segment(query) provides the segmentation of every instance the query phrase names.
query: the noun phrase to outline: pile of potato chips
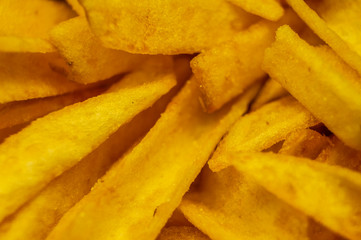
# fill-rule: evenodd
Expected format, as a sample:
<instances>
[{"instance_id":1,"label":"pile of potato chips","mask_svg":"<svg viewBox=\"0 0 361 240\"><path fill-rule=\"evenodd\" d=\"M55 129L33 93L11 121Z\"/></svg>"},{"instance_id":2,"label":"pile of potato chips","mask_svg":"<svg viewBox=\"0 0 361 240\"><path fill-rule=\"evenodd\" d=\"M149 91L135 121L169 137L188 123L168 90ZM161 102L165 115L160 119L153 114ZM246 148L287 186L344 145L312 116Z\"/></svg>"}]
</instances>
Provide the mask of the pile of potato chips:
<instances>
[{"instance_id":1,"label":"pile of potato chips","mask_svg":"<svg viewBox=\"0 0 361 240\"><path fill-rule=\"evenodd\" d=\"M173 240L177 239L188 240L312 240L361 239L361 0L142 0L70 0L66 1L44 0L0 0L0 240Z\"/></svg>"}]
</instances>

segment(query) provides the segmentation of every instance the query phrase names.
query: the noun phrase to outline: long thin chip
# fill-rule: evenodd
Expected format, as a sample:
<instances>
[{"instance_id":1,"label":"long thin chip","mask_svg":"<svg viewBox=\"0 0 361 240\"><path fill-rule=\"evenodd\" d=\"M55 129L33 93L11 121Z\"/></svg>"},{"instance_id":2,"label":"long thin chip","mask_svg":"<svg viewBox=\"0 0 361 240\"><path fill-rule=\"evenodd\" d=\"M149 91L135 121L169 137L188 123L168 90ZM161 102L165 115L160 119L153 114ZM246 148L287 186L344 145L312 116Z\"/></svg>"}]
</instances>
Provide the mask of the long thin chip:
<instances>
[{"instance_id":1,"label":"long thin chip","mask_svg":"<svg viewBox=\"0 0 361 240\"><path fill-rule=\"evenodd\" d=\"M156 124L147 135L133 150L117 163L93 189L90 194L86 196L65 215L49 236L47 240L64 239L95 239L114 240L119 239L126 240L137 239L148 240L155 239L166 222L180 202L182 197L198 174L222 136L236 119L245 112L249 103L256 93L258 87L253 88L240 98L235 104L210 115L203 112L198 101L198 88L193 78L172 101Z\"/></svg>"},{"instance_id":2,"label":"long thin chip","mask_svg":"<svg viewBox=\"0 0 361 240\"><path fill-rule=\"evenodd\" d=\"M232 3L242 8L246 11L264 18L272 21L276 21L280 19L283 15L284 14L284 10L279 0L256 0L258 1L250 0L228 0Z\"/></svg>"},{"instance_id":3,"label":"long thin chip","mask_svg":"<svg viewBox=\"0 0 361 240\"><path fill-rule=\"evenodd\" d=\"M331 0L313 1L314 10L307 5L303 0L287 0L288 3L307 24L310 28L332 48L340 57L361 74L361 47L360 43L361 35L360 26L361 4L361 0L345 0L341 1L335 0Z\"/></svg>"},{"instance_id":4,"label":"long thin chip","mask_svg":"<svg viewBox=\"0 0 361 240\"><path fill-rule=\"evenodd\" d=\"M263 67L269 73L271 77L279 82L285 88L347 145L356 149L361 149L361 79L357 72L344 63L331 49L325 46L315 47L309 45L287 26L282 26L277 31L277 38L272 47L266 50Z\"/></svg>"},{"instance_id":5,"label":"long thin chip","mask_svg":"<svg viewBox=\"0 0 361 240\"><path fill-rule=\"evenodd\" d=\"M308 110L291 97L287 97L265 105L259 109L246 115L238 120L218 146L209 163L210 168L214 171L218 171L228 166L229 164L223 157L224 153L230 151L261 151L270 147L274 144L284 139L291 132L297 129L303 129L317 124L318 122Z\"/></svg>"},{"instance_id":6,"label":"long thin chip","mask_svg":"<svg viewBox=\"0 0 361 240\"><path fill-rule=\"evenodd\" d=\"M37 0L23 0L19 1L9 0L0 0L0 51L5 52L39 52L43 53L48 52L54 52L55 49L48 40L48 34L51 28L60 22L75 16L75 14L67 4L61 1Z\"/></svg>"},{"instance_id":7,"label":"long thin chip","mask_svg":"<svg viewBox=\"0 0 361 240\"><path fill-rule=\"evenodd\" d=\"M196 228L192 226L174 226L170 227L164 228L156 240L210 240L210 238L205 235Z\"/></svg>"},{"instance_id":8,"label":"long thin chip","mask_svg":"<svg viewBox=\"0 0 361 240\"><path fill-rule=\"evenodd\" d=\"M252 102L251 110L255 110L270 102L278 99L287 95L288 93L278 82L272 79L268 79L260 91L257 97L253 103Z\"/></svg>"},{"instance_id":9,"label":"long thin chip","mask_svg":"<svg viewBox=\"0 0 361 240\"><path fill-rule=\"evenodd\" d=\"M95 34L103 43L107 47L122 50L133 53L150 54L168 54L191 53L199 52L225 40L230 38L232 35L246 27L257 18L245 12L241 9L223 0L204 0L200 1L188 0L179 1L169 0L137 1L129 0L80 0L85 9L91 28Z\"/></svg>"},{"instance_id":10,"label":"long thin chip","mask_svg":"<svg viewBox=\"0 0 361 240\"><path fill-rule=\"evenodd\" d=\"M175 76L169 69L157 69L157 74L150 71L136 72L127 76L117 84L113 91L64 108L37 120L17 134L7 138L0 148L0 221L6 216L10 214L32 197L44 187L53 179L74 165L103 142L122 125L128 122L139 112L150 106L161 96L175 85Z\"/></svg>"},{"instance_id":11,"label":"long thin chip","mask_svg":"<svg viewBox=\"0 0 361 240\"><path fill-rule=\"evenodd\" d=\"M54 28L52 30L50 34L52 42L69 65L70 73L68 77L72 80L82 83L90 83L109 78L117 74L128 72L137 68L139 64L148 57L144 55L136 55L117 50L109 49L101 46L101 42L94 36L89 27L85 17L77 17L61 23Z\"/></svg>"}]
</instances>

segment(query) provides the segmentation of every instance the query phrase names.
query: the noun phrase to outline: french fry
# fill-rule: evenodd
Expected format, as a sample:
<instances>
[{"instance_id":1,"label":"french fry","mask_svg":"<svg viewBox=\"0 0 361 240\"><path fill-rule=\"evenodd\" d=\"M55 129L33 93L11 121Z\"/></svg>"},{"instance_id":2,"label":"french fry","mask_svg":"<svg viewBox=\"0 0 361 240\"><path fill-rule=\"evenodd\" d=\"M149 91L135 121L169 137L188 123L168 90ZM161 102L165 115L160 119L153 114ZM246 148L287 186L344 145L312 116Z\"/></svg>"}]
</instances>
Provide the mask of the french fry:
<instances>
[{"instance_id":1,"label":"french fry","mask_svg":"<svg viewBox=\"0 0 361 240\"><path fill-rule=\"evenodd\" d=\"M268 79L260 91L257 97L251 106L251 110L255 110L270 102L278 99L287 95L288 93L278 82L272 79Z\"/></svg>"},{"instance_id":2,"label":"french fry","mask_svg":"<svg viewBox=\"0 0 361 240\"><path fill-rule=\"evenodd\" d=\"M218 171L230 165L223 157L225 152L232 151L261 151L270 147L274 144L284 139L291 132L298 129L303 129L317 124L318 122L311 113L291 97L286 97L276 101L265 105L259 109L244 116L239 119L220 143L217 148L211 159L208 163L212 171Z\"/></svg>"},{"instance_id":3,"label":"french fry","mask_svg":"<svg viewBox=\"0 0 361 240\"><path fill-rule=\"evenodd\" d=\"M149 71L145 70L131 74L115 85L112 91L65 108L50 114L33 122L20 132L6 139L4 143L0 145L0 173L2 177L0 181L0 222L6 216L12 213L49 183L54 178L73 166L103 142L122 125L130 121L136 114L152 105L158 98L170 90L175 84L174 74L168 68Z\"/></svg>"},{"instance_id":4,"label":"french fry","mask_svg":"<svg viewBox=\"0 0 361 240\"><path fill-rule=\"evenodd\" d=\"M283 15L284 14L284 10L282 6L279 1L280 0L260 0L256 1L250 0L228 0L232 3L240 7L246 11L264 18L272 21L276 21L280 19Z\"/></svg>"},{"instance_id":5,"label":"french fry","mask_svg":"<svg viewBox=\"0 0 361 240\"><path fill-rule=\"evenodd\" d=\"M20 1L6 0L1 0L0 7L0 52L38 52L42 53L51 52L55 52L55 49L48 40L48 34L51 28L60 22L75 16L74 12L67 5L67 4L61 1L33 0L24 0Z\"/></svg>"},{"instance_id":6,"label":"french fry","mask_svg":"<svg viewBox=\"0 0 361 240\"><path fill-rule=\"evenodd\" d=\"M211 0L195 1L191 0L177 1L170 0L162 1L141 2L129 0L124 0L120 1L114 0L79 0L85 9L90 26L95 35L100 39L105 47L122 50L133 53L150 54L165 54L196 53L208 48L229 38L235 33L246 27L257 19L251 15L223 0Z\"/></svg>"},{"instance_id":7,"label":"french fry","mask_svg":"<svg viewBox=\"0 0 361 240\"><path fill-rule=\"evenodd\" d=\"M284 201L305 213L329 228L346 237L352 239L360 239L361 235L360 218L361 205L358 203L361 195L361 174L338 166L333 166L304 158L283 155L270 153L237 153L228 153L227 158L232 159L232 164L241 172L251 177L268 190Z\"/></svg>"},{"instance_id":8,"label":"french fry","mask_svg":"<svg viewBox=\"0 0 361 240\"><path fill-rule=\"evenodd\" d=\"M0 130L0 144L8 137L18 132L22 129L29 124L29 122L25 122L25 123L17 125L10 127L5 128Z\"/></svg>"},{"instance_id":9,"label":"french fry","mask_svg":"<svg viewBox=\"0 0 361 240\"><path fill-rule=\"evenodd\" d=\"M195 227L189 226L174 226L170 227L164 228L158 237L157 240L210 240L210 238L209 238L197 229Z\"/></svg>"},{"instance_id":10,"label":"french fry","mask_svg":"<svg viewBox=\"0 0 361 240\"><path fill-rule=\"evenodd\" d=\"M64 216L50 234L47 240L64 239L86 239L90 238L101 239L141 239L145 240L155 239L166 222L180 202L182 197L198 174L221 137L235 120L246 111L248 104L257 92L258 87L254 87L247 92L232 106L211 115L202 112L198 99L198 90L194 79L187 84L168 106L158 122L138 145L118 162L114 166L94 187L92 191L70 210Z\"/></svg>"},{"instance_id":11,"label":"french fry","mask_svg":"<svg viewBox=\"0 0 361 240\"><path fill-rule=\"evenodd\" d=\"M311 113L321 121L337 136L347 145L356 149L361 149L361 130L360 126L361 118L361 79L357 72L347 65L329 48L325 46L315 47L309 45L287 26L282 26L277 31L277 40L273 43L272 47L266 50L263 67L269 73L272 78L276 80L307 108Z\"/></svg>"},{"instance_id":12,"label":"french fry","mask_svg":"<svg viewBox=\"0 0 361 240\"><path fill-rule=\"evenodd\" d=\"M76 17L57 25L50 33L51 41L65 59L69 66L70 72L68 76L71 80L85 84L109 78L117 74L128 72L137 68L139 64L147 58L145 55L136 55L117 50L109 49L101 46L101 42L94 36L89 27L85 17Z\"/></svg>"},{"instance_id":13,"label":"french fry","mask_svg":"<svg viewBox=\"0 0 361 240\"><path fill-rule=\"evenodd\" d=\"M322 39L346 62L361 74L361 47L359 43L361 36L359 28L359 17L361 13L361 0L349 0L343 1L331 0L313 1L312 7L314 5L316 12L311 8L302 0L287 0L287 2L315 33Z\"/></svg>"}]
</instances>

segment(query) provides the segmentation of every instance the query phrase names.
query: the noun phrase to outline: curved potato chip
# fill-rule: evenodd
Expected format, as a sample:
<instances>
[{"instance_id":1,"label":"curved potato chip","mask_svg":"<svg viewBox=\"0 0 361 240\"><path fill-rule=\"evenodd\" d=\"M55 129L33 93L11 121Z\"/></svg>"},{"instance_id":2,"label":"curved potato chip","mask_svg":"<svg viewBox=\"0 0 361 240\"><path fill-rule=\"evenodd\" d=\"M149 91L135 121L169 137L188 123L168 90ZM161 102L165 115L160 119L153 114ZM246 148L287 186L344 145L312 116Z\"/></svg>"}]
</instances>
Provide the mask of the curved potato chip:
<instances>
[{"instance_id":1,"label":"curved potato chip","mask_svg":"<svg viewBox=\"0 0 361 240\"><path fill-rule=\"evenodd\" d=\"M242 8L246 11L264 18L272 21L276 21L280 19L283 15L284 14L284 10L282 6L278 0L228 0L232 3Z\"/></svg>"},{"instance_id":2,"label":"curved potato chip","mask_svg":"<svg viewBox=\"0 0 361 240\"><path fill-rule=\"evenodd\" d=\"M80 4L78 0L67 0L68 3L76 13L80 16L85 16L85 12L84 9L81 4Z\"/></svg>"}]
</instances>

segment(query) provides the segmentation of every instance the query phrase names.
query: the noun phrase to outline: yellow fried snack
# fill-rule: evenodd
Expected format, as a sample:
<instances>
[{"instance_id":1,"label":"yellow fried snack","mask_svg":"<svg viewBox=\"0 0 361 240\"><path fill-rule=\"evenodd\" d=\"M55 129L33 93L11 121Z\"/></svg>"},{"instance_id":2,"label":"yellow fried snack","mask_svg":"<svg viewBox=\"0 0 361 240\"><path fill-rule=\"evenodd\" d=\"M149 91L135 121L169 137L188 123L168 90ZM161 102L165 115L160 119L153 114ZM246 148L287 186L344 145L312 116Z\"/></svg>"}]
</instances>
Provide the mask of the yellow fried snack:
<instances>
[{"instance_id":1,"label":"yellow fried snack","mask_svg":"<svg viewBox=\"0 0 361 240\"><path fill-rule=\"evenodd\" d=\"M312 5L314 9L310 8L303 0L287 0L287 2L317 35L322 39L346 62L361 74L361 46L360 44L361 34L360 28L361 0L346 0L342 1L334 0L313 1Z\"/></svg>"},{"instance_id":2,"label":"yellow fried snack","mask_svg":"<svg viewBox=\"0 0 361 240\"><path fill-rule=\"evenodd\" d=\"M263 67L269 73L272 78L276 80L307 108L316 117L321 121L337 136L347 145L356 149L361 149L361 129L360 125L361 119L361 77L351 68L342 61L331 49L326 46L314 47L309 45L287 26L283 26L277 30L277 39L270 48L266 50Z\"/></svg>"},{"instance_id":3,"label":"yellow fried snack","mask_svg":"<svg viewBox=\"0 0 361 240\"><path fill-rule=\"evenodd\" d=\"M284 154L300 157L306 157L312 159L316 159L323 150L328 147L331 143L330 139L313 130L309 129L300 129L290 133L287 137L286 137L281 149L280 149L279 153Z\"/></svg>"},{"instance_id":4,"label":"yellow fried snack","mask_svg":"<svg viewBox=\"0 0 361 240\"><path fill-rule=\"evenodd\" d=\"M242 8L246 11L264 18L272 21L276 21L280 19L283 15L284 14L284 10L282 6L279 1L280 0L256 0L258 1L250 0L228 0L232 3Z\"/></svg>"},{"instance_id":5,"label":"yellow fried snack","mask_svg":"<svg viewBox=\"0 0 361 240\"><path fill-rule=\"evenodd\" d=\"M156 124L139 144L130 152L126 155L94 186L93 190L69 211L49 235L48 240L63 239L92 239L116 240L137 239L148 240L155 239L168 219L179 204L182 197L198 174L212 152L218 141L236 119L245 112L249 103L254 96L258 88L253 88L240 98L233 106L211 115L202 112L198 99L198 90L193 78L172 101Z\"/></svg>"},{"instance_id":6,"label":"yellow fried snack","mask_svg":"<svg viewBox=\"0 0 361 240\"><path fill-rule=\"evenodd\" d=\"M173 90L163 96L150 108L142 112L136 116L128 123L122 126L95 150L84 158L76 165L52 181L35 197L30 201L24 205L16 212L4 220L0 225L0 239L5 240L25 239L40 240L45 239L62 215L67 211L86 194L98 179L102 176L112 163L116 160L130 147L151 128L159 117L174 94Z\"/></svg>"},{"instance_id":7,"label":"yellow fried snack","mask_svg":"<svg viewBox=\"0 0 361 240\"><path fill-rule=\"evenodd\" d=\"M37 0L23 0L19 1L9 0L0 0L0 52L39 52L43 53L48 52L54 52L55 48L48 42L48 34L51 28L60 22L75 16L74 12L70 8L67 4L61 1Z\"/></svg>"},{"instance_id":8,"label":"yellow fried snack","mask_svg":"<svg viewBox=\"0 0 361 240\"><path fill-rule=\"evenodd\" d=\"M359 200L361 196L361 174L338 166L333 166L315 161L309 159L270 153L238 153L229 153L227 156L239 171L251 177L268 190L284 201L295 207L336 232L350 239L361 239L360 213L361 207Z\"/></svg>"},{"instance_id":9,"label":"yellow fried snack","mask_svg":"<svg viewBox=\"0 0 361 240\"><path fill-rule=\"evenodd\" d=\"M67 80L63 61L57 54L53 53L42 54L36 53L0 53L0 103L5 103L10 102L58 95L77 90L85 87L80 84Z\"/></svg>"},{"instance_id":10,"label":"yellow fried snack","mask_svg":"<svg viewBox=\"0 0 361 240\"><path fill-rule=\"evenodd\" d=\"M83 8L79 2L78 0L66 0L68 3L76 13L80 16L85 16L85 12Z\"/></svg>"},{"instance_id":11,"label":"yellow fried snack","mask_svg":"<svg viewBox=\"0 0 361 240\"><path fill-rule=\"evenodd\" d=\"M192 226L170 226L172 227L168 227L164 228L156 240L210 240L210 238L205 235L196 228Z\"/></svg>"},{"instance_id":12,"label":"yellow fried snack","mask_svg":"<svg viewBox=\"0 0 361 240\"><path fill-rule=\"evenodd\" d=\"M95 96L99 94L105 90L105 87L96 87L92 88L52 97L11 102L3 105L0 109L0 129L11 127L22 123L31 121L46 114L77 102L83 101L88 98Z\"/></svg>"},{"instance_id":13,"label":"yellow fried snack","mask_svg":"<svg viewBox=\"0 0 361 240\"><path fill-rule=\"evenodd\" d=\"M6 128L0 130L0 144L8 137L18 132L26 126L29 125L29 122L24 122L26 123L21 124Z\"/></svg>"},{"instance_id":14,"label":"yellow fried snack","mask_svg":"<svg viewBox=\"0 0 361 240\"><path fill-rule=\"evenodd\" d=\"M140 63L148 57L141 55L136 55L117 50L109 49L102 47L100 42L93 34L90 30L85 17L77 17L61 23L54 28L52 30L50 34L52 42L66 61L69 66L70 72L68 76L71 80L82 83L90 83L109 78L117 74L128 72L137 68L139 63Z\"/></svg>"},{"instance_id":15,"label":"yellow fried snack","mask_svg":"<svg viewBox=\"0 0 361 240\"><path fill-rule=\"evenodd\" d=\"M251 110L255 110L270 102L278 99L287 95L288 93L278 82L272 79L268 79L260 91L257 97L251 106Z\"/></svg>"},{"instance_id":16,"label":"yellow fried snack","mask_svg":"<svg viewBox=\"0 0 361 240\"><path fill-rule=\"evenodd\" d=\"M182 201L180 208L185 215L194 225L213 239L224 240L239 240L241 235L243 240L248 240L280 239L287 240L312 240L328 240L335 239L334 234L318 224L315 223L305 215L279 199L259 185L251 178L243 174L238 173L232 166L217 173L212 173L209 169L204 169L201 176L201 186L192 192L186 194ZM321 238L321 233L326 236Z\"/></svg>"},{"instance_id":17,"label":"yellow fried snack","mask_svg":"<svg viewBox=\"0 0 361 240\"><path fill-rule=\"evenodd\" d=\"M169 0L140 1L126 0L80 0L81 4L84 6L91 29L102 42L105 47L122 50L133 53L152 54L168 54L191 53L199 52L225 40L230 38L235 33L248 26L251 22L255 21L255 17L251 15L223 0L204 0L200 1L188 0L179 1Z\"/></svg>"},{"instance_id":18,"label":"yellow fried snack","mask_svg":"<svg viewBox=\"0 0 361 240\"><path fill-rule=\"evenodd\" d=\"M291 132L297 129L303 129L317 124L318 122L308 110L291 97L286 97L276 101L265 105L259 109L244 116L239 119L220 143L208 164L213 171L218 171L228 166L229 164L223 157L225 152L232 151L261 151L270 147L274 144L284 139Z\"/></svg>"},{"instance_id":19,"label":"yellow fried snack","mask_svg":"<svg viewBox=\"0 0 361 240\"><path fill-rule=\"evenodd\" d=\"M103 142L122 125L128 122L139 112L150 106L161 96L170 90L175 84L174 74L168 69L157 69L155 74L151 71L142 71L131 74L114 86L113 91L70 106L50 114L33 122L19 133L8 138L0 146L0 173L2 177L0 181L0 221L6 216L10 214L32 197L54 178L74 165Z\"/></svg>"}]
</instances>

